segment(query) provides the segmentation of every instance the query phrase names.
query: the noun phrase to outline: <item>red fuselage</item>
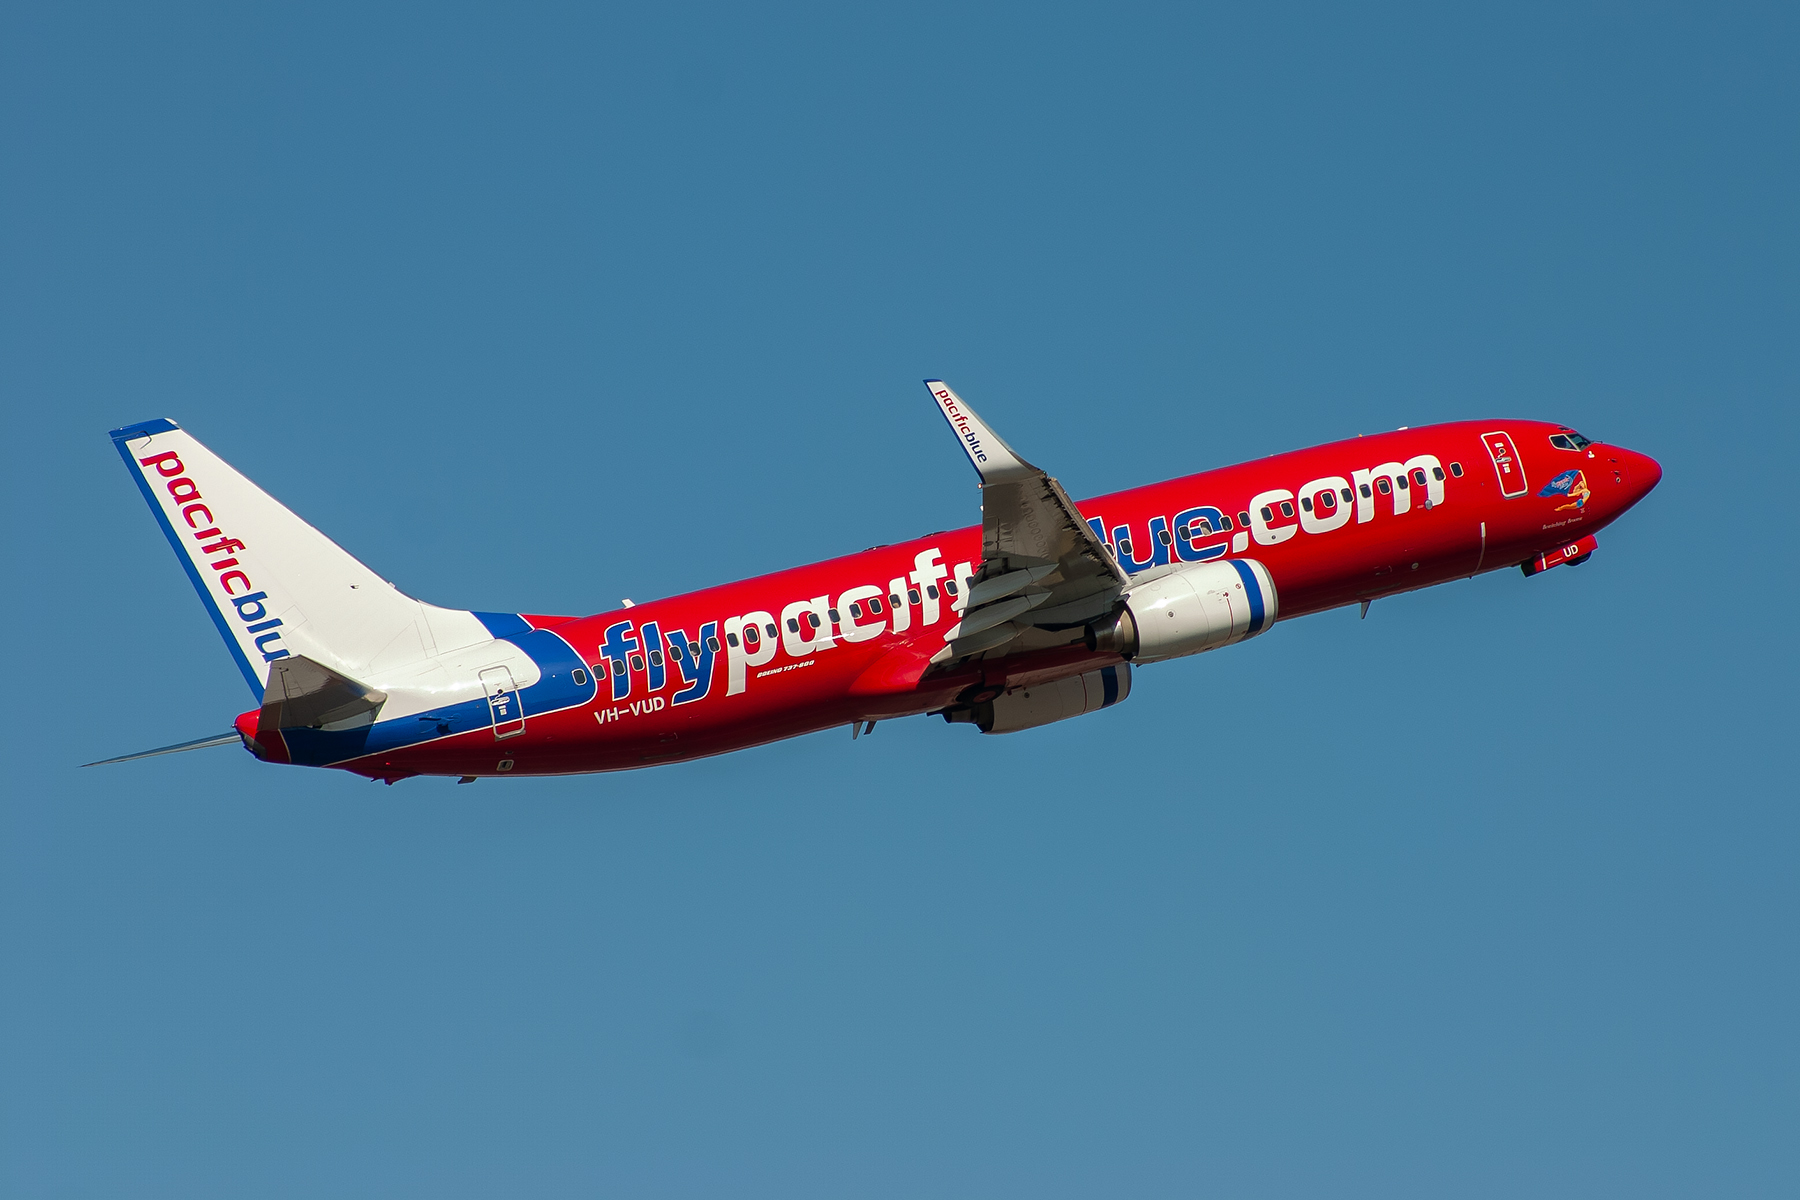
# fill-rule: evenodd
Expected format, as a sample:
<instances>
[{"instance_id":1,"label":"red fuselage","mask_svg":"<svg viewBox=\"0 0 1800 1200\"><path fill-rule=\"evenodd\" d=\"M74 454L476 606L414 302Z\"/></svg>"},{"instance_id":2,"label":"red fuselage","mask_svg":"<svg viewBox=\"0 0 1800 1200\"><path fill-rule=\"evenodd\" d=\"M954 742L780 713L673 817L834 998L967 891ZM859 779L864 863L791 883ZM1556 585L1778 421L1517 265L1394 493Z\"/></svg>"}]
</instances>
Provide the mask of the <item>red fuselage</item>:
<instances>
[{"instance_id":1,"label":"red fuselage","mask_svg":"<svg viewBox=\"0 0 1800 1200\"><path fill-rule=\"evenodd\" d=\"M375 777L560 773L625 769L715 754L852 722L932 712L971 696L1073 675L1121 661L1081 643L917 672L919 658L940 647L961 603L943 583L966 576L980 564L981 529L973 526L583 618L525 617L532 626L553 631L592 675L592 700L544 713L526 712L520 728L469 730L336 765ZM1494 420L1435 425L1346 440L1096 497L1077 506L1132 574L1170 562L1239 558L1260 560L1274 582L1283 620L1530 562L1577 546L1641 499L1661 478L1661 467L1646 455L1573 437L1566 427L1541 422ZM695 660L649 653L675 630L698 643L710 626L718 651L701 689ZM780 626L777 640L762 634L752 650L742 631ZM813 628L805 612L836 615Z\"/></svg>"}]
</instances>

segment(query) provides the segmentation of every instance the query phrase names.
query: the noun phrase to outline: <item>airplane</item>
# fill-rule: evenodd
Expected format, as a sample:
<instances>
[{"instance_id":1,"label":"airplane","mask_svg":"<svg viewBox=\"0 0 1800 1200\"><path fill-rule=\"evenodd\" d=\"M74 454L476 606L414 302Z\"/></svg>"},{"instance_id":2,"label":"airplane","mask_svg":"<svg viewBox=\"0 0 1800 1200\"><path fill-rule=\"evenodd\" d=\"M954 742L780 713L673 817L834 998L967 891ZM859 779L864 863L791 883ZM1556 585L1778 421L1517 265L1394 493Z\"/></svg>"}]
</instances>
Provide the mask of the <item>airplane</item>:
<instances>
[{"instance_id":1,"label":"airplane","mask_svg":"<svg viewBox=\"0 0 1800 1200\"><path fill-rule=\"evenodd\" d=\"M1592 441L1565 425L1523 420L1461 421L1358 437L1074 502L1054 477L1019 456L942 380L925 383L981 481L981 524L675 596L581 617L445 609L407 596L261 490L169 419L124 426L110 434L258 704L237 717L229 733L105 761L112 763L236 741L262 762L333 768L390 784L416 775L476 779L626 770L698 759L847 724L856 738L886 720L931 713L994 735L1046 726L1125 702L1137 667L1232 646L1293 618L1374 600L1514 566L1528 576L1589 560L1599 532L1658 485L1662 467L1646 454Z\"/></svg>"}]
</instances>

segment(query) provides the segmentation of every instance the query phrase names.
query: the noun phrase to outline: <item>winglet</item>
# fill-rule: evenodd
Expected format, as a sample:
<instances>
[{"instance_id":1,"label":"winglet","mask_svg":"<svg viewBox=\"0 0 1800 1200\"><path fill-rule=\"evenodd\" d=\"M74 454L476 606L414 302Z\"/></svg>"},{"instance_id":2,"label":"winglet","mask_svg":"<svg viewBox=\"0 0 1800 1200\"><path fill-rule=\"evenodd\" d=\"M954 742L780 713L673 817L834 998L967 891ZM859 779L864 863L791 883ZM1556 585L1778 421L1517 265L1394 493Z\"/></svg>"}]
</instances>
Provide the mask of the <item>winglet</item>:
<instances>
[{"instance_id":1,"label":"winglet","mask_svg":"<svg viewBox=\"0 0 1800 1200\"><path fill-rule=\"evenodd\" d=\"M943 415L957 435L984 485L1040 475L1037 468L1024 461L996 434L977 415L947 384L940 380L925 380L926 385L931 391Z\"/></svg>"}]
</instances>

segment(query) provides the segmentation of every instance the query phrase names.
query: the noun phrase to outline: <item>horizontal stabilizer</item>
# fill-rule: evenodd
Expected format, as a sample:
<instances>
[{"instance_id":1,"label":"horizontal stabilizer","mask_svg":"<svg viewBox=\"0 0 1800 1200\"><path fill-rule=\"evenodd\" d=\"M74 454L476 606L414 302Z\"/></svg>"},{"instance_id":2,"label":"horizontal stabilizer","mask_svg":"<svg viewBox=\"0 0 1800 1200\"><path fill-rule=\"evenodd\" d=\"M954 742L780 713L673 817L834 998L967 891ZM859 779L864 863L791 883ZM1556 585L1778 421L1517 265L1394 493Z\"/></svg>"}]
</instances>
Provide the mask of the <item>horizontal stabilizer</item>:
<instances>
[{"instance_id":1,"label":"horizontal stabilizer","mask_svg":"<svg viewBox=\"0 0 1800 1200\"><path fill-rule=\"evenodd\" d=\"M234 743L241 743L242 739L238 733L234 731L226 734L211 736L147 751L107 759L85 764L81 766L105 765L192 750Z\"/></svg>"},{"instance_id":2,"label":"horizontal stabilizer","mask_svg":"<svg viewBox=\"0 0 1800 1200\"><path fill-rule=\"evenodd\" d=\"M272 666L257 724L258 734L292 728L339 730L371 725L388 694L365 686L302 655L277 660Z\"/></svg>"}]
</instances>

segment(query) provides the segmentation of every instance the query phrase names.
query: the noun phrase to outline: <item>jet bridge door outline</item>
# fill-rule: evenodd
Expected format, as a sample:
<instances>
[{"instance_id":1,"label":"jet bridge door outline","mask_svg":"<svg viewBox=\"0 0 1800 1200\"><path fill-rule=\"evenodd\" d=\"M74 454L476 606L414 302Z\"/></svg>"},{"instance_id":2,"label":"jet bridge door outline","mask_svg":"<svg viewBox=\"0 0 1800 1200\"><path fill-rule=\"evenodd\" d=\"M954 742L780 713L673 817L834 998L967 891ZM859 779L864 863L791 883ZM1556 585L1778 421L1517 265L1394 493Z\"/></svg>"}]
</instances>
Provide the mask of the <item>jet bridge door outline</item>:
<instances>
[{"instance_id":1,"label":"jet bridge door outline","mask_svg":"<svg viewBox=\"0 0 1800 1200\"><path fill-rule=\"evenodd\" d=\"M521 699L510 671L506 666L495 666L481 670L479 675L489 708L495 739L500 740L523 733L525 728L525 715Z\"/></svg>"}]
</instances>

